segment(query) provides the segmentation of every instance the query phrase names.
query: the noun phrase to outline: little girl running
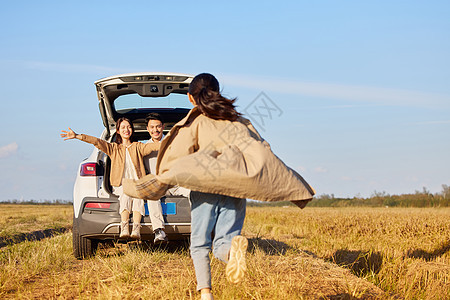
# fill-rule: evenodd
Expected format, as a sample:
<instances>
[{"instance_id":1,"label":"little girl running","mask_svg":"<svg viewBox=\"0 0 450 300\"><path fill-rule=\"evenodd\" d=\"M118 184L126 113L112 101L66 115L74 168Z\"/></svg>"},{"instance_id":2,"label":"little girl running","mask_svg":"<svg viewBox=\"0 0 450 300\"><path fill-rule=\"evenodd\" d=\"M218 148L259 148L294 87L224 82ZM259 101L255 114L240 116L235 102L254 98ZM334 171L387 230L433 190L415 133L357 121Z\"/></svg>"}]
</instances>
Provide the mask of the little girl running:
<instances>
[{"instance_id":1,"label":"little girl running","mask_svg":"<svg viewBox=\"0 0 450 300\"><path fill-rule=\"evenodd\" d=\"M229 282L236 283L242 281L247 268L246 263L247 239L241 235L246 212L246 198L267 201L291 201L302 208L311 200L315 192L303 178L273 154L268 143L260 136L250 122L237 112L234 105L235 99L228 99L221 94L218 80L211 74L203 73L196 76L190 83L188 97L194 107L183 120L175 124L162 142L156 166L156 174L150 174L138 180L123 180L124 192L134 197L158 200L170 186L177 185L191 190L190 198L191 204L191 241L190 250L197 280L197 289L201 291L201 299L213 299L212 290L210 260L209 254L211 250L216 258L226 263L226 276Z\"/></svg>"}]
</instances>

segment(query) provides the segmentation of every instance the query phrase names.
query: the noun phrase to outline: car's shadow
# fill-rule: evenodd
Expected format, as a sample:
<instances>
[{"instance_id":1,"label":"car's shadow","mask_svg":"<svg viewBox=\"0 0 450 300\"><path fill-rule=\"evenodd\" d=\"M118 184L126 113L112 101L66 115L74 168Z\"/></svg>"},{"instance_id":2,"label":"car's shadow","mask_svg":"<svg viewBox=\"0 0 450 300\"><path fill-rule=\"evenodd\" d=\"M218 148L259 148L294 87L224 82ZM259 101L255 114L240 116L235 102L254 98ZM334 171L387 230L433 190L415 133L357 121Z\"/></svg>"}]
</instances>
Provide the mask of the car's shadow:
<instances>
[{"instance_id":1,"label":"car's shadow","mask_svg":"<svg viewBox=\"0 0 450 300\"><path fill-rule=\"evenodd\" d=\"M96 253L97 256L107 257L116 256L120 256L124 255L128 251L147 251L145 252L163 251L169 253L178 253L190 250L189 249L189 240L179 240L159 243L155 244L150 241L115 241L111 240L100 243Z\"/></svg>"}]
</instances>

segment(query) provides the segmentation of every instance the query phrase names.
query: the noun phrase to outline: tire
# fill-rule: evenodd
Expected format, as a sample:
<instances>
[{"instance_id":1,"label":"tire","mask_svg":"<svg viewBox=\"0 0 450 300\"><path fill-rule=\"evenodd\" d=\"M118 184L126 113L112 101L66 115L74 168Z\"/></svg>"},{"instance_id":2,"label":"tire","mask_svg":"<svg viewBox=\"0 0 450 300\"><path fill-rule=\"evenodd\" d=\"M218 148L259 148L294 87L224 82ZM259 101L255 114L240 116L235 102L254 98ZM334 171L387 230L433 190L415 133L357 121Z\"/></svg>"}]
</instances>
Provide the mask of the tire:
<instances>
[{"instance_id":1,"label":"tire","mask_svg":"<svg viewBox=\"0 0 450 300\"><path fill-rule=\"evenodd\" d=\"M82 236L80 236L78 227L78 223L74 217L73 222L73 254L76 258L81 260L82 259L90 257L94 255L97 249L98 245L98 240L86 238Z\"/></svg>"}]
</instances>

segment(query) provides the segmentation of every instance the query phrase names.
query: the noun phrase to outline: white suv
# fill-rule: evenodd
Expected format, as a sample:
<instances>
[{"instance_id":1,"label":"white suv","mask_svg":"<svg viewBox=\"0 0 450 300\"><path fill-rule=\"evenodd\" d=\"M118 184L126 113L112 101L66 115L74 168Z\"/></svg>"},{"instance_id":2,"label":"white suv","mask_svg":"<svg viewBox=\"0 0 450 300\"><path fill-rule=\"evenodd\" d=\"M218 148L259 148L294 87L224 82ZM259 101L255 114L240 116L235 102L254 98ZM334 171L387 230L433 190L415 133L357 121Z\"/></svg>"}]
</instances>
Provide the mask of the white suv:
<instances>
[{"instance_id":1,"label":"white suv","mask_svg":"<svg viewBox=\"0 0 450 300\"><path fill-rule=\"evenodd\" d=\"M146 128L145 119L148 113L156 112L163 116L165 123L165 130L168 130L188 113L190 105L187 95L188 88L193 76L182 74L156 73L133 73L108 77L95 82L99 103L100 112L105 128L100 138L110 142L115 142L116 120L121 117L126 117L132 121L135 129L135 137L140 141L144 142L150 138ZM76 258L81 259L93 255L100 242L115 240L119 239L120 227L119 202L118 196L113 193L109 180L111 162L108 156L93 146L93 150L88 158L81 162L74 186L73 205L74 209L73 230L73 253ZM170 240L186 239L190 233L190 207L188 199L182 196L165 196L161 201L165 225L165 232ZM146 203L146 214L142 221L141 240L152 240L154 236Z\"/></svg>"}]
</instances>

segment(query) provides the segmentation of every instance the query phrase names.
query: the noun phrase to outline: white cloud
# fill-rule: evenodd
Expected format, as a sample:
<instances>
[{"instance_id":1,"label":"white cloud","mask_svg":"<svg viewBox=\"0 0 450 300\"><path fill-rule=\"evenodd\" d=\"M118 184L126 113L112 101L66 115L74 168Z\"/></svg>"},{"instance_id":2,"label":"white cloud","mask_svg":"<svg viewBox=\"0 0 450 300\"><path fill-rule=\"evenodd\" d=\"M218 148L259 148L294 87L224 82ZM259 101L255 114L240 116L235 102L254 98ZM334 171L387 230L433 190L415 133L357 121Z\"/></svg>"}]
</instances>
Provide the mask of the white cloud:
<instances>
[{"instance_id":1,"label":"white cloud","mask_svg":"<svg viewBox=\"0 0 450 300\"><path fill-rule=\"evenodd\" d=\"M319 173L328 173L328 170L326 168L322 167L319 166L319 167L314 168L314 172Z\"/></svg>"},{"instance_id":2,"label":"white cloud","mask_svg":"<svg viewBox=\"0 0 450 300\"><path fill-rule=\"evenodd\" d=\"M100 66L96 65L78 64L64 64L44 62L28 61L30 62L26 62L26 66L31 67L29 68L37 69L45 71L51 71L74 72L84 72L88 71L101 72L120 72L119 69Z\"/></svg>"},{"instance_id":3,"label":"white cloud","mask_svg":"<svg viewBox=\"0 0 450 300\"><path fill-rule=\"evenodd\" d=\"M17 152L18 148L18 144L15 142L12 143L5 146L0 147L0 158L4 158L14 154Z\"/></svg>"},{"instance_id":4,"label":"white cloud","mask_svg":"<svg viewBox=\"0 0 450 300\"><path fill-rule=\"evenodd\" d=\"M302 173L306 172L307 169L306 168L302 166L298 166L297 169L298 171Z\"/></svg>"},{"instance_id":5,"label":"white cloud","mask_svg":"<svg viewBox=\"0 0 450 300\"><path fill-rule=\"evenodd\" d=\"M97 72L114 73L124 73L124 70L117 68L106 67L97 65L83 64L56 63L51 62L33 61L0 61L1 63L5 63L9 64L18 65L24 68L34 69L42 71L65 72L92 72L99 73Z\"/></svg>"},{"instance_id":6,"label":"white cloud","mask_svg":"<svg viewBox=\"0 0 450 300\"><path fill-rule=\"evenodd\" d=\"M440 121L429 121L421 122L417 122L416 125L428 125L445 124L450 124L450 120L442 120Z\"/></svg>"},{"instance_id":7,"label":"white cloud","mask_svg":"<svg viewBox=\"0 0 450 300\"><path fill-rule=\"evenodd\" d=\"M406 175L406 181L409 182L415 182L413 183L419 182L419 178L416 176L412 175L408 175L407 177Z\"/></svg>"},{"instance_id":8,"label":"white cloud","mask_svg":"<svg viewBox=\"0 0 450 300\"><path fill-rule=\"evenodd\" d=\"M412 106L421 107L448 107L450 100L450 95L445 95L423 92L419 91L368 86L348 85L328 83L312 82L266 78L248 77L237 75L225 75L220 78L226 84L248 88L252 88L267 92L275 92L292 94L304 96L318 97L349 100L357 102L372 103L387 105Z\"/></svg>"}]
</instances>

